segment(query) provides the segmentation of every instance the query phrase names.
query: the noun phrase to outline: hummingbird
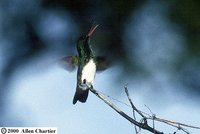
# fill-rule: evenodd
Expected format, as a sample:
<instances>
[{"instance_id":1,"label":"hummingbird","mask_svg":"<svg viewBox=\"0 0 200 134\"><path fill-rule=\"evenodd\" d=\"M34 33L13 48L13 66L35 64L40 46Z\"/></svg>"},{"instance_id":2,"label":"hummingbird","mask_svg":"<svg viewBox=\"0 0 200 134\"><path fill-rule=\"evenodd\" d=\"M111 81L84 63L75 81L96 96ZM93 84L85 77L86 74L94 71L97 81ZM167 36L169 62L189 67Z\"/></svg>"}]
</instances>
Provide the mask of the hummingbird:
<instances>
[{"instance_id":1,"label":"hummingbird","mask_svg":"<svg viewBox=\"0 0 200 134\"><path fill-rule=\"evenodd\" d=\"M62 61L63 61L68 64L64 65L63 65L67 70L71 70L71 71L78 66L77 77L77 81L75 94L73 100L73 104L76 104L77 101L79 101L83 103L85 103L88 97L89 92L89 88L93 88L93 84L96 72L97 71L102 71L106 69L107 67L107 63L104 57L98 56L96 57L93 51L91 46L90 39L94 32L98 26L99 25L94 25L96 26L92 26L87 34L80 37L77 42L77 47L78 55L74 56L68 56L63 58Z\"/></svg>"}]
</instances>

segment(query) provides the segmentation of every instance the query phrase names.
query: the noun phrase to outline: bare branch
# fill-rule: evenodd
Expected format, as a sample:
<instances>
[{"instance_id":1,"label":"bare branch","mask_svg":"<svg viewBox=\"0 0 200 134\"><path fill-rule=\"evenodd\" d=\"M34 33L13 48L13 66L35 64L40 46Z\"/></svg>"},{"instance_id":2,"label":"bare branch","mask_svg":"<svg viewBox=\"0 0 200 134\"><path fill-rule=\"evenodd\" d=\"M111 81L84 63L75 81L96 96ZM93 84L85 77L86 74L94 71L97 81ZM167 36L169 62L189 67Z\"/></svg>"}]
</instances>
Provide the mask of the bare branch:
<instances>
[{"instance_id":1,"label":"bare branch","mask_svg":"<svg viewBox=\"0 0 200 134\"><path fill-rule=\"evenodd\" d=\"M121 110L108 100L107 99L106 97L105 97L100 93L96 90L92 88L89 88L92 93L93 93L102 100L113 109L119 114L130 122L139 127L145 130L147 130L155 134L164 134L163 132L159 132L159 131L154 129L147 124L147 122L142 123L138 122L125 113Z\"/></svg>"},{"instance_id":2,"label":"bare branch","mask_svg":"<svg viewBox=\"0 0 200 134\"><path fill-rule=\"evenodd\" d=\"M152 115L150 115L137 109L133 103L130 97L127 87L124 87L126 95L127 95L129 102L131 105L133 112L133 118L132 118L124 112L121 110L115 105L106 98L104 94L92 88L89 88L92 93L93 93L102 100L119 114L130 122L134 124L135 126L135 130L137 134L138 134L137 128L138 126L139 130L143 129L155 134L164 134L164 133L157 130L156 131L155 125L155 121L161 122L171 126L177 128L177 132L179 130L181 130L186 133L189 134L189 132L183 127L187 127L196 129L200 129L200 127L189 125L173 121L160 118L156 117L156 114L153 114L149 107L145 106L148 108ZM135 112L139 114L140 115L142 119L139 121L136 120ZM152 120L153 122L153 127L149 126L147 122L147 120ZM174 133L176 133L175 131Z\"/></svg>"}]
</instances>

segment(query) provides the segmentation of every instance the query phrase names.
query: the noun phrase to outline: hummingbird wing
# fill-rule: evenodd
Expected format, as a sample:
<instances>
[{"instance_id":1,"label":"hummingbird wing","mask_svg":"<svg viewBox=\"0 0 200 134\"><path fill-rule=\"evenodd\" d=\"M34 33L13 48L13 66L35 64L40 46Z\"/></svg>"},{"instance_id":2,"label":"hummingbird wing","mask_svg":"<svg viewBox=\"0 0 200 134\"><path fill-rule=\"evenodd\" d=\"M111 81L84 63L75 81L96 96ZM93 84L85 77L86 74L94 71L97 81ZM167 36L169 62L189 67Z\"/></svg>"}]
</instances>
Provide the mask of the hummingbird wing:
<instances>
[{"instance_id":1,"label":"hummingbird wing","mask_svg":"<svg viewBox=\"0 0 200 134\"><path fill-rule=\"evenodd\" d=\"M110 65L109 61L104 57L102 56L98 56L96 57L97 67L97 71L103 71L107 69Z\"/></svg>"},{"instance_id":2,"label":"hummingbird wing","mask_svg":"<svg viewBox=\"0 0 200 134\"><path fill-rule=\"evenodd\" d=\"M64 57L60 60L59 65L66 70L71 72L75 70L78 66L79 58L78 56L68 56Z\"/></svg>"}]
</instances>

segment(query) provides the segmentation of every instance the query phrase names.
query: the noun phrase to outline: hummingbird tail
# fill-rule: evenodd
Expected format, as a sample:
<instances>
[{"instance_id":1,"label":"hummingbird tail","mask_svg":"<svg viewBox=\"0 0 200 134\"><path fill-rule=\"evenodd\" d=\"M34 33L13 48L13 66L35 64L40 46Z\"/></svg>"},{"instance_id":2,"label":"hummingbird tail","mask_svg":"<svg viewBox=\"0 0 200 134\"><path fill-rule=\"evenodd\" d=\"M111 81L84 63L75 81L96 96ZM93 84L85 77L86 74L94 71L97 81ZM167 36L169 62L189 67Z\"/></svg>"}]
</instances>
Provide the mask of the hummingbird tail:
<instances>
[{"instance_id":1,"label":"hummingbird tail","mask_svg":"<svg viewBox=\"0 0 200 134\"><path fill-rule=\"evenodd\" d=\"M73 99L73 104L76 104L77 101L79 101L83 103L86 102L88 96L89 90L90 89L85 90L79 89L77 89Z\"/></svg>"}]
</instances>

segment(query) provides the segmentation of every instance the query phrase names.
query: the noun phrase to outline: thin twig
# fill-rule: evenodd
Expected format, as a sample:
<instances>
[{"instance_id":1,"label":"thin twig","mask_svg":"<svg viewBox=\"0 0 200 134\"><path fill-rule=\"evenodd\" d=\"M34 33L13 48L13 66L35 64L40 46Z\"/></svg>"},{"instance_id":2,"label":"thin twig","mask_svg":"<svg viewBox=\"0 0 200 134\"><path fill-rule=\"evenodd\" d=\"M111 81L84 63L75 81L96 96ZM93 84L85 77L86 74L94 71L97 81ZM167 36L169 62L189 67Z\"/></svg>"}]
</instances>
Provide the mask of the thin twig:
<instances>
[{"instance_id":1,"label":"thin twig","mask_svg":"<svg viewBox=\"0 0 200 134\"><path fill-rule=\"evenodd\" d=\"M125 91L126 94L133 109L134 110L144 118L145 118L145 117L140 110L137 109L133 103L129 95L129 93L127 87L124 87Z\"/></svg>"},{"instance_id":2,"label":"thin twig","mask_svg":"<svg viewBox=\"0 0 200 134\"><path fill-rule=\"evenodd\" d=\"M182 126L196 129L200 129L200 127L196 126L189 125L182 123L168 120L156 117L155 120L162 122L168 122L172 124L176 124Z\"/></svg>"},{"instance_id":3,"label":"thin twig","mask_svg":"<svg viewBox=\"0 0 200 134\"><path fill-rule=\"evenodd\" d=\"M131 106L126 103L115 98L104 93L99 91L99 93L100 93L112 100L113 100L126 106L130 108L133 108Z\"/></svg>"},{"instance_id":4,"label":"thin twig","mask_svg":"<svg viewBox=\"0 0 200 134\"><path fill-rule=\"evenodd\" d=\"M125 91L125 92L128 98L129 102L131 105L133 112L133 116L134 120L136 120L135 109L135 107L130 97L126 86L124 87ZM136 125L134 126L136 134L138 134L137 128Z\"/></svg>"},{"instance_id":5,"label":"thin twig","mask_svg":"<svg viewBox=\"0 0 200 134\"><path fill-rule=\"evenodd\" d=\"M153 125L154 131L155 129L155 119L156 115L154 114L153 113L150 108L146 105L144 106L147 107L147 108L150 112L152 114L151 118L152 116Z\"/></svg>"}]
</instances>

